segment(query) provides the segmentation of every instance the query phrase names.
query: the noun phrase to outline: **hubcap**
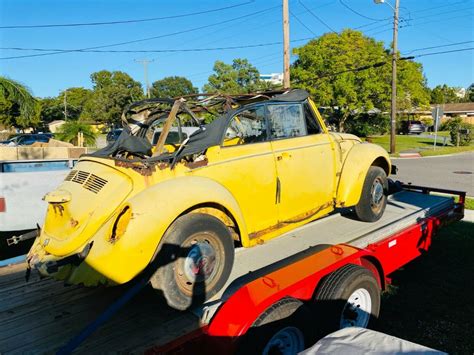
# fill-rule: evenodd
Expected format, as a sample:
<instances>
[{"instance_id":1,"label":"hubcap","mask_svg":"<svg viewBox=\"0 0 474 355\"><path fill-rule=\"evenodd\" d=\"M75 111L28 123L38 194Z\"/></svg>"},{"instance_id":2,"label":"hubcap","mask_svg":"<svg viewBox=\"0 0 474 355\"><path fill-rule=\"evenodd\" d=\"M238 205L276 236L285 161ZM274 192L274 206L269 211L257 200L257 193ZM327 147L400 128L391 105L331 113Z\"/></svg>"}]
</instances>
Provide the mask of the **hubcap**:
<instances>
[{"instance_id":1,"label":"hubcap","mask_svg":"<svg viewBox=\"0 0 474 355\"><path fill-rule=\"evenodd\" d=\"M369 293L366 289L360 288L355 291L351 294L344 307L341 317L340 328L344 328L354 326L365 328L368 324L370 318L372 302L371 301L371 297Z\"/></svg>"},{"instance_id":2,"label":"hubcap","mask_svg":"<svg viewBox=\"0 0 474 355\"><path fill-rule=\"evenodd\" d=\"M215 268L216 262L216 254L214 249L208 242L204 241L200 241L192 244L184 262L184 272L186 279L192 283L197 282L203 281L207 279L212 275Z\"/></svg>"},{"instance_id":3,"label":"hubcap","mask_svg":"<svg viewBox=\"0 0 474 355\"><path fill-rule=\"evenodd\" d=\"M371 206L374 208L378 208L382 199L384 195L384 188L382 183L380 179L376 179L373 184L371 192Z\"/></svg>"},{"instance_id":4,"label":"hubcap","mask_svg":"<svg viewBox=\"0 0 474 355\"><path fill-rule=\"evenodd\" d=\"M304 337L302 333L298 328L294 327L285 327L276 333L270 340L267 344L263 351L263 355L272 354L279 353L285 355L287 354L290 355L298 353L304 350Z\"/></svg>"}]
</instances>

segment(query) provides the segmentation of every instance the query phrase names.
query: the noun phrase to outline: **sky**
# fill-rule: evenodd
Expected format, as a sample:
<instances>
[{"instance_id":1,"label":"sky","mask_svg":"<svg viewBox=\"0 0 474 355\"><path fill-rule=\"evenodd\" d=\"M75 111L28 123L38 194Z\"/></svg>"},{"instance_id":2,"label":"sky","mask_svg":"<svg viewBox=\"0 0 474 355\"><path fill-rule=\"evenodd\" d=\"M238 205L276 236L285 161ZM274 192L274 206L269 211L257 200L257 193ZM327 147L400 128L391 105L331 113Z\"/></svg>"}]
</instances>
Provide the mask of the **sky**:
<instances>
[{"instance_id":1,"label":"sky","mask_svg":"<svg viewBox=\"0 0 474 355\"><path fill-rule=\"evenodd\" d=\"M144 67L140 61L147 59L150 82L174 75L185 76L200 88L206 83L216 59L230 64L234 58L246 58L264 74L282 72L282 0L179 1L127 0L0 0L0 74L16 80L26 85L39 97L55 96L68 87L91 87L90 74L103 69L123 71L144 84ZM400 25L398 45L402 55L415 55L474 47L474 0L400 0ZM357 29L389 46L392 40L392 25L393 9L387 4L375 4L373 0L289 0L290 16L290 36L292 48L303 45L311 39L331 31L338 32L346 28ZM468 50L416 58L422 64L429 87L445 84L467 88L474 80L474 50ZM14 50L5 48L80 49L111 45L101 50L140 50L203 49L229 47L255 46L235 49L185 52L129 53L67 52L33 57L5 59L10 57L52 53L27 50ZM5 28L11 26L20 26L121 21L162 18L173 17L159 20L90 26L17 28ZM385 0L394 6L396 0ZM131 41L135 43L117 44Z\"/></svg>"}]
</instances>

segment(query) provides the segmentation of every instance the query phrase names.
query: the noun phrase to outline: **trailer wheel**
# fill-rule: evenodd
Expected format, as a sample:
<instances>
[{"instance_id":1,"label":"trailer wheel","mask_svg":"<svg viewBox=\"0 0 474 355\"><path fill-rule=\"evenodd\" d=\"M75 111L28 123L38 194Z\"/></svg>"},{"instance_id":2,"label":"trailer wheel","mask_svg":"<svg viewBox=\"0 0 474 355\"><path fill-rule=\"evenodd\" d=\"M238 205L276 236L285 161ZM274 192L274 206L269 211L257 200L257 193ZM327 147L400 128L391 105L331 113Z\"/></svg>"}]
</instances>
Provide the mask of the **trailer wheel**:
<instances>
[{"instance_id":1,"label":"trailer wheel","mask_svg":"<svg viewBox=\"0 0 474 355\"><path fill-rule=\"evenodd\" d=\"M364 183L361 196L359 202L355 207L356 216L362 221L369 222L374 222L380 219L384 212L387 202L387 195L388 187L387 176L385 172L382 168L375 166L371 166L369 169L366 177Z\"/></svg>"},{"instance_id":2,"label":"trailer wheel","mask_svg":"<svg viewBox=\"0 0 474 355\"><path fill-rule=\"evenodd\" d=\"M316 292L314 299L314 304L321 331L325 334L344 328L354 326L365 328L375 319L378 317L380 309L380 289L377 281L371 271L360 266L348 264L325 277Z\"/></svg>"},{"instance_id":3,"label":"trailer wheel","mask_svg":"<svg viewBox=\"0 0 474 355\"><path fill-rule=\"evenodd\" d=\"M238 341L236 353L244 355L251 354L295 354L304 350L313 340L310 324L311 322L310 309L299 300L291 297L287 297L278 301L265 310L255 321L245 335Z\"/></svg>"},{"instance_id":4,"label":"trailer wheel","mask_svg":"<svg viewBox=\"0 0 474 355\"><path fill-rule=\"evenodd\" d=\"M178 218L169 228L163 237L156 259L157 269L150 281L153 287L162 291L169 306L179 310L185 310L192 306L201 304L214 295L223 287L229 276L233 266L234 256L233 239L227 227L218 219L210 215L199 213L191 213Z\"/></svg>"}]
</instances>

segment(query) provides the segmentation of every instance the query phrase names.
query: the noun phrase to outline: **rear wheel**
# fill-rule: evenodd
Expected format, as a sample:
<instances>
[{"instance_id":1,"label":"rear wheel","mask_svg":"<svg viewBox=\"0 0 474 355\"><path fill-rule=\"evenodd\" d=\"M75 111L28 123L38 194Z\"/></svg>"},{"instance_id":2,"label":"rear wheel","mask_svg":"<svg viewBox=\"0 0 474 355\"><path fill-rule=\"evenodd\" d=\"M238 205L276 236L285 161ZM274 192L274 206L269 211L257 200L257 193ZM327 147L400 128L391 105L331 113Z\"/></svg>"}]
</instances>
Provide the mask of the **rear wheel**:
<instances>
[{"instance_id":1,"label":"rear wheel","mask_svg":"<svg viewBox=\"0 0 474 355\"><path fill-rule=\"evenodd\" d=\"M237 352L239 354L295 354L304 350L308 345L312 344L313 338L311 330L311 317L310 310L300 300L290 297L286 297L276 302L261 314L242 338L239 342Z\"/></svg>"},{"instance_id":2,"label":"rear wheel","mask_svg":"<svg viewBox=\"0 0 474 355\"><path fill-rule=\"evenodd\" d=\"M380 288L372 272L360 266L349 264L328 275L319 286L314 298L314 303L318 317L322 324L320 324L322 333L325 334L344 328L354 326L365 328L369 325L372 320L378 317L380 306Z\"/></svg>"},{"instance_id":3,"label":"rear wheel","mask_svg":"<svg viewBox=\"0 0 474 355\"><path fill-rule=\"evenodd\" d=\"M387 201L387 195L388 187L387 176L385 172L382 168L375 166L371 166L368 171L364 183L361 196L359 202L355 207L355 212L357 216L361 221L372 222L379 220L382 216L386 207Z\"/></svg>"},{"instance_id":4,"label":"rear wheel","mask_svg":"<svg viewBox=\"0 0 474 355\"><path fill-rule=\"evenodd\" d=\"M229 276L232 269L234 257L234 249L232 237L227 227L218 219L209 215L198 213L192 213L178 218L170 227L164 236L154 263L158 268L150 280L153 287L162 291L168 304L175 309L182 310L201 304L213 296L223 287Z\"/></svg>"}]
</instances>

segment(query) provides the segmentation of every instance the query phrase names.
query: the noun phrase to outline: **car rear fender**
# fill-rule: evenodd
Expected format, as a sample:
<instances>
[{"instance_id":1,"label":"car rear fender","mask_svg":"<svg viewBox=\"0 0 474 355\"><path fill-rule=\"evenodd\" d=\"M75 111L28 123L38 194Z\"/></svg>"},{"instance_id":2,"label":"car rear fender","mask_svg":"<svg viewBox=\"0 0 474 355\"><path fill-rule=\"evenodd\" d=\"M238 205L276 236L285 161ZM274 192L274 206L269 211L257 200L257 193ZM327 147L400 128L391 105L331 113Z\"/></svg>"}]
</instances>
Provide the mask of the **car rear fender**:
<instances>
[{"instance_id":1,"label":"car rear fender","mask_svg":"<svg viewBox=\"0 0 474 355\"><path fill-rule=\"evenodd\" d=\"M242 240L248 240L247 230L239 206L230 192L218 183L208 178L192 176L186 176L168 180L150 187L128 200L111 220L103 226L94 239L94 244L85 261L97 271L117 283L123 283L132 279L150 263L164 234L173 221L185 212L191 210L195 206L207 203L224 207L232 216L238 227ZM118 230L116 222L124 209L130 209L131 213L129 221L125 231L114 237L111 236Z\"/></svg>"},{"instance_id":2,"label":"car rear fender","mask_svg":"<svg viewBox=\"0 0 474 355\"><path fill-rule=\"evenodd\" d=\"M359 201L362 192L363 184L369 168L373 165L382 167L388 175L391 170L391 165L388 153L381 147L377 145L368 143L361 143L353 146L349 152L343 164L336 194L336 207L347 207L356 205Z\"/></svg>"}]
</instances>

